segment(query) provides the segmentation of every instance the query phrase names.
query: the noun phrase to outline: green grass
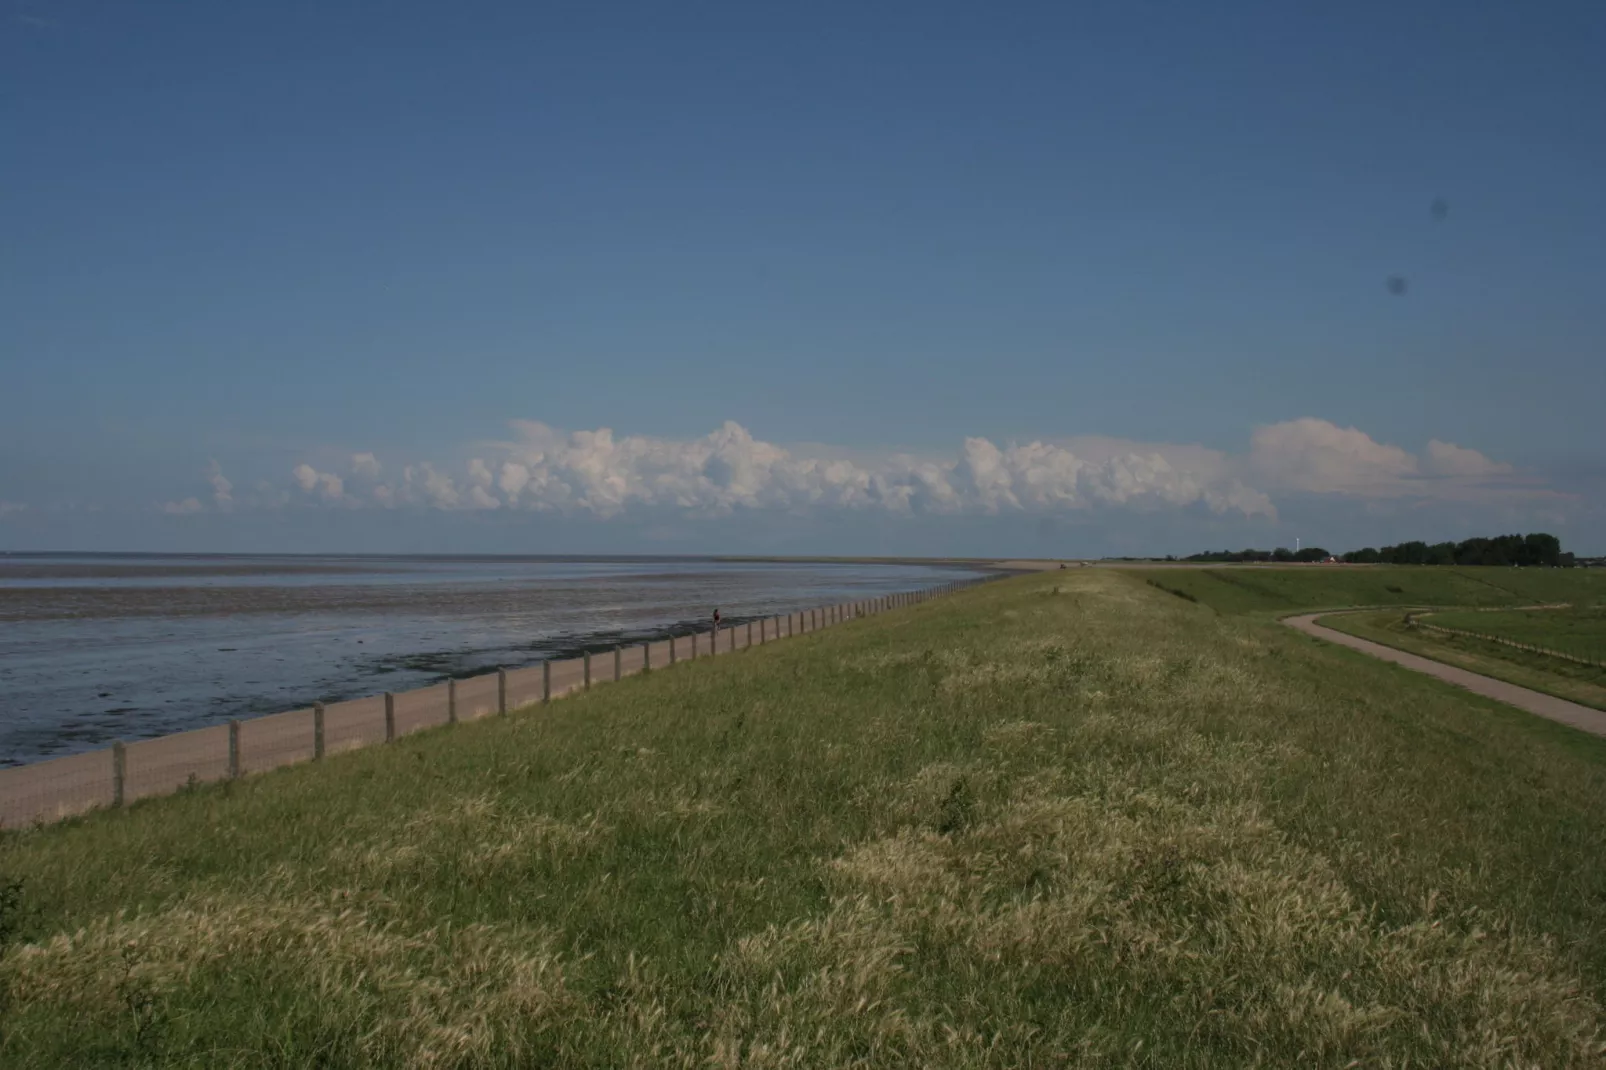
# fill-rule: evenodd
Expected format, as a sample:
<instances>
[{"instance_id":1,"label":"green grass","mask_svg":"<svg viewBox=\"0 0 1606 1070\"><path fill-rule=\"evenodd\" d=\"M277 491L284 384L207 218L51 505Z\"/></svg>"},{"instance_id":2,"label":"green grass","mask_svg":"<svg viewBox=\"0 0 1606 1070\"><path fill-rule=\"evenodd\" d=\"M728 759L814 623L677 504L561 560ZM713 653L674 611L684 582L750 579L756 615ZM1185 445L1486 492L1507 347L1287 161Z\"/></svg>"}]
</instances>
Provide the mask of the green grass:
<instances>
[{"instance_id":1,"label":"green grass","mask_svg":"<svg viewBox=\"0 0 1606 1070\"><path fill-rule=\"evenodd\" d=\"M1295 567L1240 566L1206 569L1172 567L1131 570L1158 586L1229 614L1290 612L1294 610L1356 606L1506 606L1561 601L1606 601L1606 574L1599 570L1308 565Z\"/></svg>"},{"instance_id":2,"label":"green grass","mask_svg":"<svg viewBox=\"0 0 1606 1070\"><path fill-rule=\"evenodd\" d=\"M1606 709L1606 671L1468 636L1446 635L1407 626L1402 610L1332 614L1320 619L1324 626L1596 708ZM1423 619L1433 623L1468 620L1476 622L1480 631L1495 619L1515 615L1504 611L1456 614L1435 612ZM1446 627L1464 627L1460 622Z\"/></svg>"},{"instance_id":3,"label":"green grass","mask_svg":"<svg viewBox=\"0 0 1606 1070\"><path fill-rule=\"evenodd\" d=\"M1606 605L1573 605L1563 609L1498 611L1494 612L1440 612L1424 618L1425 622L1443 627L1479 633L1543 648L1606 664Z\"/></svg>"},{"instance_id":4,"label":"green grass","mask_svg":"<svg viewBox=\"0 0 1606 1070\"><path fill-rule=\"evenodd\" d=\"M1260 614L1225 616L1112 570L1086 569L1015 579L770 647L635 678L554 704L116 812L0 837L0 874L22 882L21 922L1 960L0 1065L769 1067L1328 1066L1598 1066L1606 1055L1606 743L1290 631Z\"/></svg>"}]
</instances>

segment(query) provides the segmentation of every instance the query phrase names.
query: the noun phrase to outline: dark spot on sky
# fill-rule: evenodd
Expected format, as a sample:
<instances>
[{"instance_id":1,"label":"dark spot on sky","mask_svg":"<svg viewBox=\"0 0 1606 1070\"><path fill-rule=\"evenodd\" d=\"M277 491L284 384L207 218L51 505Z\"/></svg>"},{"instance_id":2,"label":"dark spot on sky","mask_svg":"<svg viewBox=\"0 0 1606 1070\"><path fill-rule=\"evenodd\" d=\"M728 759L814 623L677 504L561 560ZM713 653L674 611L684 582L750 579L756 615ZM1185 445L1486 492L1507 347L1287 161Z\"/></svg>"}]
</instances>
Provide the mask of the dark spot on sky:
<instances>
[{"instance_id":1,"label":"dark spot on sky","mask_svg":"<svg viewBox=\"0 0 1606 1070\"><path fill-rule=\"evenodd\" d=\"M1438 197L1433 200L1430 210L1435 221L1442 221L1447 218L1449 207L1447 201L1442 197Z\"/></svg>"},{"instance_id":2,"label":"dark spot on sky","mask_svg":"<svg viewBox=\"0 0 1606 1070\"><path fill-rule=\"evenodd\" d=\"M1386 285L1389 292L1396 296L1401 296L1405 294L1408 288L1407 280L1403 276L1393 275L1388 278Z\"/></svg>"}]
</instances>

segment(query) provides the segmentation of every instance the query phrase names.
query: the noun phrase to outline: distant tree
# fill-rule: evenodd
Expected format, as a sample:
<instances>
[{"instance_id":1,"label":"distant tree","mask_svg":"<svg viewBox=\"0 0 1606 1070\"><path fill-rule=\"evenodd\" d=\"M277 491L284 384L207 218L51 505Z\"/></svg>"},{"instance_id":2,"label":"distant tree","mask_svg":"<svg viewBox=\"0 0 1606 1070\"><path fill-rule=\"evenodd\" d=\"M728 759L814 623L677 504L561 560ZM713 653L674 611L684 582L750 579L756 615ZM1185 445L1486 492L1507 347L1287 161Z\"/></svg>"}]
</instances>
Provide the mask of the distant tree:
<instances>
[{"instance_id":1,"label":"distant tree","mask_svg":"<svg viewBox=\"0 0 1606 1070\"><path fill-rule=\"evenodd\" d=\"M1544 533L1535 533L1524 536L1516 534L1470 538L1458 543L1446 542L1430 545L1418 540L1375 549L1370 547L1344 554L1343 560L1354 563L1370 563L1493 566L1560 566L1571 560L1571 555L1562 553L1558 537Z\"/></svg>"},{"instance_id":2,"label":"distant tree","mask_svg":"<svg viewBox=\"0 0 1606 1070\"><path fill-rule=\"evenodd\" d=\"M1523 541L1524 551L1528 559L1521 563L1539 566L1550 566L1562 564L1563 557L1571 558L1571 554L1564 554L1558 537L1545 533L1534 533L1525 536Z\"/></svg>"},{"instance_id":3,"label":"distant tree","mask_svg":"<svg viewBox=\"0 0 1606 1070\"><path fill-rule=\"evenodd\" d=\"M1411 565L1458 565L1552 567L1574 567L1576 562L1572 554L1562 552L1558 537L1545 533L1470 538L1458 543L1448 541L1430 545L1422 541L1411 541L1380 548L1367 547L1342 554L1342 560L1352 563L1381 563ZM1326 559L1330 553L1321 547L1306 547L1296 552L1280 547L1272 551L1254 549L1209 551L1185 557L1184 561L1208 563L1313 562Z\"/></svg>"},{"instance_id":4,"label":"distant tree","mask_svg":"<svg viewBox=\"0 0 1606 1070\"><path fill-rule=\"evenodd\" d=\"M1451 542L1442 542L1429 547L1427 553L1427 559L1425 563L1433 565L1456 565L1456 544Z\"/></svg>"}]
</instances>

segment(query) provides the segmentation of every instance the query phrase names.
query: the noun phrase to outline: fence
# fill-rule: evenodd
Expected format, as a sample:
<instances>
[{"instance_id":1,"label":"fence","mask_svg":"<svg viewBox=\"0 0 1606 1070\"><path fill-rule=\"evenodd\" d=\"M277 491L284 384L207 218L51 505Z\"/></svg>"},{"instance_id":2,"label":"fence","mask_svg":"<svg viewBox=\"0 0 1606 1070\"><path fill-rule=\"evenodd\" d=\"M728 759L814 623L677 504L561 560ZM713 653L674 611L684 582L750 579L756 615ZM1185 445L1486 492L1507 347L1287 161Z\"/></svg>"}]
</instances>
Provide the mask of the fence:
<instances>
[{"instance_id":1,"label":"fence","mask_svg":"<svg viewBox=\"0 0 1606 1070\"><path fill-rule=\"evenodd\" d=\"M387 693L222 724L0 770L0 828L45 823L98 808L123 806L142 798L172 793L186 786L244 776L361 747L389 742L420 729L470 720L560 698L591 686L713 655L724 654L820 630L850 620L916 604L997 578L996 574L865 600L816 607L719 628L516 669L505 669L405 692Z\"/></svg>"},{"instance_id":2,"label":"fence","mask_svg":"<svg viewBox=\"0 0 1606 1070\"><path fill-rule=\"evenodd\" d=\"M1606 662L1593 660L1531 644L1527 644L1497 636L1467 630L1455 629L1424 623L1418 619L1418 615L1407 613L1406 622L1408 626L1447 635L1454 635L1472 638L1595 668L1606 668ZM1525 607L1529 608L1555 608L1553 607Z\"/></svg>"}]
</instances>

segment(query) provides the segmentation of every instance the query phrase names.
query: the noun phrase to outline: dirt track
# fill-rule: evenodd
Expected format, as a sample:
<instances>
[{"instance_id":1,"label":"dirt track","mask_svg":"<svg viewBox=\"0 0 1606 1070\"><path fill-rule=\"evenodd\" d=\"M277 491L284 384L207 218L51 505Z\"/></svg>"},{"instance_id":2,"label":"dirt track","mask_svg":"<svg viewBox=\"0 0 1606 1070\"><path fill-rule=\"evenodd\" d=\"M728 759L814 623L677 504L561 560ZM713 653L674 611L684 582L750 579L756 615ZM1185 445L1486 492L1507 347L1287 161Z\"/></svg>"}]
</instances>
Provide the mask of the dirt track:
<instances>
[{"instance_id":1,"label":"dirt track","mask_svg":"<svg viewBox=\"0 0 1606 1070\"><path fill-rule=\"evenodd\" d=\"M1599 736L1606 736L1606 712L1601 711L1540 692L1459 668L1330 629L1316 623L1317 618L1331 613L1284 617L1284 623L1306 634L1353 649L1437 678L1478 694L1516 707L1530 713L1569 725Z\"/></svg>"}]
</instances>

